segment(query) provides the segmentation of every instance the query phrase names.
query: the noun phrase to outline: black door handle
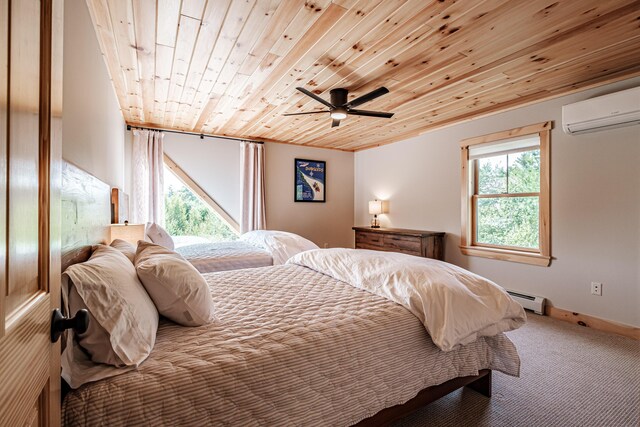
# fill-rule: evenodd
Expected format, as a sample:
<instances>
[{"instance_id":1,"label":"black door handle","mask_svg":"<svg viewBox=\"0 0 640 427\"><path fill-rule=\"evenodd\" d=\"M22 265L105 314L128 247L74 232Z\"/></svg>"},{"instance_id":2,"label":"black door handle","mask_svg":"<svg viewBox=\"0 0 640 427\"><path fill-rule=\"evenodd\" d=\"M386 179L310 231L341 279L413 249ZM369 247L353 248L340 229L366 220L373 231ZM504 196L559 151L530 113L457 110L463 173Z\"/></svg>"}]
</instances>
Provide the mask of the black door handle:
<instances>
[{"instance_id":1,"label":"black door handle","mask_svg":"<svg viewBox=\"0 0 640 427\"><path fill-rule=\"evenodd\" d=\"M89 323L89 312L85 309L78 310L73 318L66 318L58 308L52 311L51 328L51 342L56 343L64 330L72 328L77 333L83 333L87 331Z\"/></svg>"}]
</instances>

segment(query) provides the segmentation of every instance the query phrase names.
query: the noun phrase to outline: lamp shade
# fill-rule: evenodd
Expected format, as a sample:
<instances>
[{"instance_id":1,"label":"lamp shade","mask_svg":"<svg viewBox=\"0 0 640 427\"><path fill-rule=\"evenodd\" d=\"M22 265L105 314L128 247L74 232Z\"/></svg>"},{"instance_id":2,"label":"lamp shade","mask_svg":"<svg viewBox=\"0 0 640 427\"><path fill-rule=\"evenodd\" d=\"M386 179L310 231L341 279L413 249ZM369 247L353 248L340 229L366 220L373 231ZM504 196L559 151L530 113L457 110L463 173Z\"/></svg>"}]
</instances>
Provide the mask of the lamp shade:
<instances>
[{"instance_id":1,"label":"lamp shade","mask_svg":"<svg viewBox=\"0 0 640 427\"><path fill-rule=\"evenodd\" d=\"M138 240L144 240L145 236L145 224L114 224L109 226L109 243L116 239L120 239L128 242L134 245L137 245Z\"/></svg>"},{"instance_id":2,"label":"lamp shade","mask_svg":"<svg viewBox=\"0 0 640 427\"><path fill-rule=\"evenodd\" d=\"M375 215L384 213L383 212L383 210L382 201L377 200L373 201L369 201L369 214Z\"/></svg>"}]
</instances>

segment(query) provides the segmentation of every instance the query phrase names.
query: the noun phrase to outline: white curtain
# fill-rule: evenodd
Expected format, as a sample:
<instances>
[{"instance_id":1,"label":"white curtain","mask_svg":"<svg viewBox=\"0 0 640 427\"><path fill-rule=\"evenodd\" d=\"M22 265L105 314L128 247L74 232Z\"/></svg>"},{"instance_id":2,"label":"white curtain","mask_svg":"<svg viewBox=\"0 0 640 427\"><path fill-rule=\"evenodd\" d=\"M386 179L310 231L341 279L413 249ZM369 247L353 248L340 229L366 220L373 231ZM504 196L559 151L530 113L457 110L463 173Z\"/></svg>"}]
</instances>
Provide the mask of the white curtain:
<instances>
[{"instance_id":1,"label":"white curtain","mask_svg":"<svg viewBox=\"0 0 640 427\"><path fill-rule=\"evenodd\" d=\"M264 173L264 148L263 144L244 141L241 144L241 220L240 229L241 233L266 228L264 192L265 194Z\"/></svg>"},{"instance_id":2,"label":"white curtain","mask_svg":"<svg viewBox=\"0 0 640 427\"><path fill-rule=\"evenodd\" d=\"M164 134L158 131L134 130L132 170L132 175L131 219L133 223L140 224L150 222L157 223L164 226L164 183L163 142Z\"/></svg>"}]
</instances>

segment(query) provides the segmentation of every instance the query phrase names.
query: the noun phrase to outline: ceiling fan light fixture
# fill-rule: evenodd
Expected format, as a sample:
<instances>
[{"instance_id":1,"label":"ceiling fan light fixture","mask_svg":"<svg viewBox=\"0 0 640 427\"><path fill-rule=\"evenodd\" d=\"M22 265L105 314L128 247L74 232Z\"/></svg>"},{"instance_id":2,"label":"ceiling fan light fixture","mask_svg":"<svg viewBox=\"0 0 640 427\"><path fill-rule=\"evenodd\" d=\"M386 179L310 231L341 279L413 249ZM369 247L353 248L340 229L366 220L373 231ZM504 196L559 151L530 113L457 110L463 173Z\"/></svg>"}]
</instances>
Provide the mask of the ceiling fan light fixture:
<instances>
[{"instance_id":1,"label":"ceiling fan light fixture","mask_svg":"<svg viewBox=\"0 0 640 427\"><path fill-rule=\"evenodd\" d=\"M346 109L341 108L337 108L333 110L332 110L330 114L331 118L337 120L342 120L346 118L347 117L347 113Z\"/></svg>"}]
</instances>

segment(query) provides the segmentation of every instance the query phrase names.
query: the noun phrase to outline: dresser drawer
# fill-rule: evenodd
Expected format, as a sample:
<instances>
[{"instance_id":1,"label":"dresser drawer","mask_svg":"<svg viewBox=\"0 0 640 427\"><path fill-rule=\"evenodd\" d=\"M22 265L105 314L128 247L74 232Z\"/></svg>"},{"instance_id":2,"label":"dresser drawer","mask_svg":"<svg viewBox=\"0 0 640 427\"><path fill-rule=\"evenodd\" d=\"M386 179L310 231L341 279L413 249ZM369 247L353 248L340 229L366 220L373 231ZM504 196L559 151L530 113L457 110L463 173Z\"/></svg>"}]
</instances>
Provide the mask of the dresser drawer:
<instances>
[{"instance_id":1,"label":"dresser drawer","mask_svg":"<svg viewBox=\"0 0 640 427\"><path fill-rule=\"evenodd\" d=\"M390 250L395 251L410 252L420 254L421 252L421 238L412 236L386 235L384 237L384 245Z\"/></svg>"},{"instance_id":2,"label":"dresser drawer","mask_svg":"<svg viewBox=\"0 0 640 427\"><path fill-rule=\"evenodd\" d=\"M443 241L445 233L420 230L397 229L387 228L379 228L374 231L368 227L353 227L355 234L355 248L359 249L363 249L398 252L418 256L443 260Z\"/></svg>"},{"instance_id":3,"label":"dresser drawer","mask_svg":"<svg viewBox=\"0 0 640 427\"><path fill-rule=\"evenodd\" d=\"M377 233L365 232L357 232L356 235L356 247L360 247L364 248L373 246L374 247L380 247L384 246L384 240L383 235Z\"/></svg>"}]
</instances>

